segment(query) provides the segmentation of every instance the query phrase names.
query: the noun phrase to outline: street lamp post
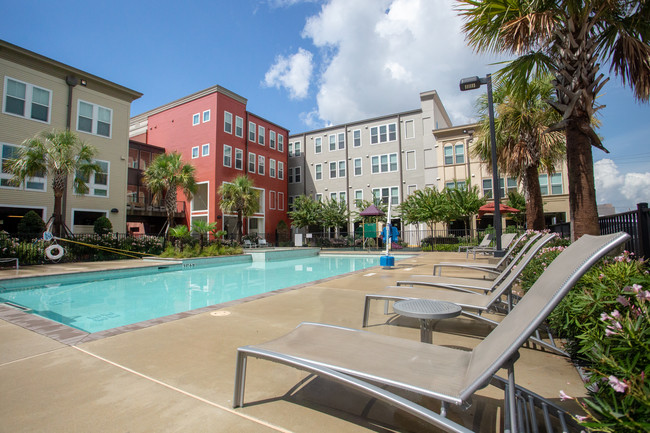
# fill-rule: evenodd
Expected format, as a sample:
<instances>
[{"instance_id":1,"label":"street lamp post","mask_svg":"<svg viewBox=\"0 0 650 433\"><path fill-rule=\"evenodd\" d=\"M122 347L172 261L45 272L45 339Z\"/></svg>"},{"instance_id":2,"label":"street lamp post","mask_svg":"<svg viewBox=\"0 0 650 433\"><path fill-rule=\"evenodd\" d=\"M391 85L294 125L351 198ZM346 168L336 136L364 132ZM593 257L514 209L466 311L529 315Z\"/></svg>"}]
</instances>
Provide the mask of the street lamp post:
<instances>
[{"instance_id":1,"label":"street lamp post","mask_svg":"<svg viewBox=\"0 0 650 433\"><path fill-rule=\"evenodd\" d=\"M481 78L477 76L460 79L460 90L463 91L478 89L483 84L487 84L488 107L490 127L491 152L492 170L492 187L494 202L493 224L495 229L495 240L496 246L495 257L500 257L504 255L504 251L502 251L501 238L502 230L500 206L500 187L497 163L496 140L494 119L493 100L491 74L487 74L485 78Z\"/></svg>"}]
</instances>

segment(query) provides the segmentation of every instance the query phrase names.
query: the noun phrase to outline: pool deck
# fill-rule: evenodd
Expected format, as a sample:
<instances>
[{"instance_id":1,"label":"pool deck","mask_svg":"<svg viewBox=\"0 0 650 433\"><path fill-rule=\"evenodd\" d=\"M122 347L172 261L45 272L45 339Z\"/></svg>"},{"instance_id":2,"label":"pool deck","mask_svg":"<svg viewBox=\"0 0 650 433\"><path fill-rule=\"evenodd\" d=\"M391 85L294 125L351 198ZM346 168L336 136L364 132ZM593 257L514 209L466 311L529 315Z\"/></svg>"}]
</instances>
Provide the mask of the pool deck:
<instances>
[{"instance_id":1,"label":"pool deck","mask_svg":"<svg viewBox=\"0 0 650 433\"><path fill-rule=\"evenodd\" d=\"M394 269L373 268L219 306L185 316L113 334L69 340L48 334L47 329L31 329L20 321L28 315L3 306L6 321L0 318L0 432L203 432L359 432L432 431L430 427L406 414L328 381L285 366L254 359L249 360L245 406L235 410L231 408L237 347L266 341L287 333L301 322L310 321L360 328L364 295L414 273L430 273L434 262L465 259L465 253L424 253L417 256L397 261ZM559 389L573 396L585 396L585 391L577 372L567 359L532 347L523 347L515 369L517 383L561 405L575 410L575 402L559 400ZM451 407L449 416L475 431L501 432L503 393L489 385L474 396L472 406L466 411ZM434 342L441 345L472 348L491 328L465 318L442 320L434 330ZM0 278L40 275L152 265L141 261L119 261L22 267L20 271L0 269ZM376 302L370 318L369 332L419 340L418 322L382 315L383 306Z\"/></svg>"}]
</instances>

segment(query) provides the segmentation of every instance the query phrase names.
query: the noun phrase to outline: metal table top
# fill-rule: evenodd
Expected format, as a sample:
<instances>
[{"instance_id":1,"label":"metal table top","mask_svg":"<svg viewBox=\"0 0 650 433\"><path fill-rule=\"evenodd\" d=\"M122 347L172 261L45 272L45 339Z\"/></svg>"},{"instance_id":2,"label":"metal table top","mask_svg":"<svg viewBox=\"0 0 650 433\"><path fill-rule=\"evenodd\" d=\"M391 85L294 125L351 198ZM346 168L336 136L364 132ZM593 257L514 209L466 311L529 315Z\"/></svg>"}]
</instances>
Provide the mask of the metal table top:
<instances>
[{"instance_id":1,"label":"metal table top","mask_svg":"<svg viewBox=\"0 0 650 433\"><path fill-rule=\"evenodd\" d=\"M459 305L450 302L424 299L411 299L394 302L393 308L396 313L409 317L421 319L440 319L451 318L457 316L461 313L462 309Z\"/></svg>"}]
</instances>

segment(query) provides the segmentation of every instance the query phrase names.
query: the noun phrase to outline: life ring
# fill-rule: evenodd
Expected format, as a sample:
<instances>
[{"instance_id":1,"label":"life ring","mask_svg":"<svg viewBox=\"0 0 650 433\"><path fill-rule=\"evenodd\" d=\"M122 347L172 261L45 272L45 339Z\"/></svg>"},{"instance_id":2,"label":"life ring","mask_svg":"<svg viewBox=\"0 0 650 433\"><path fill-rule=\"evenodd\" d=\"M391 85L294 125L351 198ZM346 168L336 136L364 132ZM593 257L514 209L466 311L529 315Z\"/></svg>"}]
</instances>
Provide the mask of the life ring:
<instances>
[{"instance_id":1,"label":"life ring","mask_svg":"<svg viewBox=\"0 0 650 433\"><path fill-rule=\"evenodd\" d=\"M64 254L64 252L65 252L63 247L59 245L51 245L45 249L45 253L46 257L50 260L57 260L61 258Z\"/></svg>"}]
</instances>

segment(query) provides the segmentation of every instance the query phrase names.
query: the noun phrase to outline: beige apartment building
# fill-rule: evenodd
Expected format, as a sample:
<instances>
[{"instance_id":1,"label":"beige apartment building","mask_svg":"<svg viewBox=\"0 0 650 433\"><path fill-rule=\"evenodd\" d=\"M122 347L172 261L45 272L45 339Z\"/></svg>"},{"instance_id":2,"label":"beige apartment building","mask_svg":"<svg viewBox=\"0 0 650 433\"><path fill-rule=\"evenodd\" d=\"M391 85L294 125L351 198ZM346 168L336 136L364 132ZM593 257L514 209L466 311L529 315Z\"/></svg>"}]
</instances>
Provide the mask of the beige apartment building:
<instances>
[{"instance_id":1,"label":"beige apartment building","mask_svg":"<svg viewBox=\"0 0 650 433\"><path fill-rule=\"evenodd\" d=\"M454 183L478 185L483 195L492 197L492 175L486 164L471 156L470 149L475 124L454 127L436 91L420 93L421 105L419 109L329 127L289 136L289 203L302 194L319 200L332 199L345 201L350 211L359 211L355 204L356 199L371 200L375 197L392 206L393 222L406 232L418 232L409 243L417 244L419 238L425 235L425 226L401 225L395 207L416 190L434 186L440 190L446 187L453 187ZM547 223L567 221L569 213L566 170L564 166L556 175L540 174ZM502 178L502 198L507 190L519 188L515 178ZM490 217L485 217L485 221L472 221L472 229L492 222ZM353 222L349 221L347 231L353 230Z\"/></svg>"},{"instance_id":2,"label":"beige apartment building","mask_svg":"<svg viewBox=\"0 0 650 433\"><path fill-rule=\"evenodd\" d=\"M22 48L0 40L0 69L2 109L0 113L0 144L2 159L2 168L0 172L0 229L13 233L21 217L30 210L35 210L46 222L52 214L55 199L46 176L32 178L17 187L10 183L11 176L4 166L7 159L12 158L23 141L45 131L71 129L82 140L98 149L96 160L102 170L88 178L89 193L84 195L74 193L70 181L64 200L65 211L64 220L73 233L92 232L94 222L100 215L110 218L114 232L126 232L126 205L128 142L130 110L131 102L143 94Z\"/></svg>"}]
</instances>

